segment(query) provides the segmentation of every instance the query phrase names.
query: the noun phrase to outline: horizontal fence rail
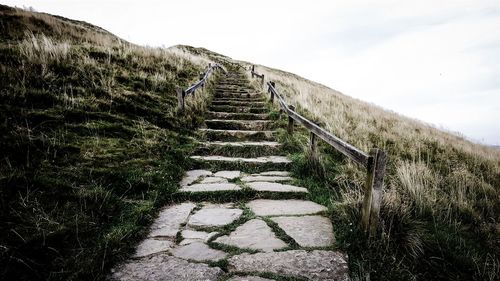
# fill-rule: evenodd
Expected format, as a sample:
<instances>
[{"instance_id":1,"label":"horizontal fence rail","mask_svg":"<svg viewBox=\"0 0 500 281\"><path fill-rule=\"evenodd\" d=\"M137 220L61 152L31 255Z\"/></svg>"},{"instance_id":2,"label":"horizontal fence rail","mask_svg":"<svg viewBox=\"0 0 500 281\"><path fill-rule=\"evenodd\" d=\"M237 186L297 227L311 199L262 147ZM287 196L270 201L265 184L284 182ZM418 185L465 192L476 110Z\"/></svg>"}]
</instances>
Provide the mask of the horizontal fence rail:
<instances>
[{"instance_id":1,"label":"horizontal fence rail","mask_svg":"<svg viewBox=\"0 0 500 281\"><path fill-rule=\"evenodd\" d=\"M367 174L364 198L362 208L362 225L365 231L371 235L375 234L378 226L383 180L385 172L386 154L381 150L377 148L371 149L369 153L365 152L342 140L296 112L293 105L288 105L282 96L277 92L275 82L269 81L267 84L268 88L267 90L270 95L270 102L274 102L275 96L282 111L288 115L288 133L293 134L294 121L305 127L310 132L310 143L311 149L315 150L316 142L316 137L320 138L350 159L367 169ZM252 66L251 71L252 78L257 77L261 79L264 86L264 74L260 75L255 72L255 66Z\"/></svg>"},{"instance_id":2,"label":"horizontal fence rail","mask_svg":"<svg viewBox=\"0 0 500 281\"><path fill-rule=\"evenodd\" d=\"M178 88L176 89L178 101L178 107L179 111L183 112L185 109L185 98L190 94L195 95L196 90L201 87L203 88L208 79L213 71L218 69L226 73L225 69L221 66L218 64L212 64L210 63L206 71L200 74L199 80L197 82L190 86L186 89Z\"/></svg>"},{"instance_id":3,"label":"horizontal fence rail","mask_svg":"<svg viewBox=\"0 0 500 281\"><path fill-rule=\"evenodd\" d=\"M261 79L261 84L264 85L264 74L261 75L255 72L255 66L252 66L251 71L252 78L257 77Z\"/></svg>"}]
</instances>

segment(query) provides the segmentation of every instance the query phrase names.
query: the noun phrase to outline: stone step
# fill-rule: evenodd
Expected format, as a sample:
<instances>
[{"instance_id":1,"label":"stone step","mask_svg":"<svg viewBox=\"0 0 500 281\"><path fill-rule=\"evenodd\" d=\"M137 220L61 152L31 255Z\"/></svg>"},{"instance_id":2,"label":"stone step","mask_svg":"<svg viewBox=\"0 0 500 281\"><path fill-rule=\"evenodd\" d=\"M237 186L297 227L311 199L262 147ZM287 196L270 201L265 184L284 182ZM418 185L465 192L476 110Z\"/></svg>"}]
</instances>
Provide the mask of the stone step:
<instances>
[{"instance_id":1,"label":"stone step","mask_svg":"<svg viewBox=\"0 0 500 281\"><path fill-rule=\"evenodd\" d=\"M327 208L323 206L311 201L299 200L278 200L260 199L259 199L248 202L246 205L250 210L258 216L290 216L311 215L316 214L327 211Z\"/></svg>"},{"instance_id":2,"label":"stone step","mask_svg":"<svg viewBox=\"0 0 500 281\"><path fill-rule=\"evenodd\" d=\"M245 78L231 78L229 79L220 79L217 84L218 85L240 85L238 84L248 85L250 81Z\"/></svg>"},{"instance_id":3,"label":"stone step","mask_svg":"<svg viewBox=\"0 0 500 281\"><path fill-rule=\"evenodd\" d=\"M209 107L210 112L211 111L222 112L228 112L249 113L267 113L269 110L267 108L263 107L242 106L233 106L223 105L219 106L215 105L213 105Z\"/></svg>"},{"instance_id":4,"label":"stone step","mask_svg":"<svg viewBox=\"0 0 500 281\"><path fill-rule=\"evenodd\" d=\"M249 98L256 97L261 97L261 95L262 94L253 92L247 93L241 93L223 92L216 92L214 95L214 97L219 98L246 98L251 97Z\"/></svg>"},{"instance_id":5,"label":"stone step","mask_svg":"<svg viewBox=\"0 0 500 281\"><path fill-rule=\"evenodd\" d=\"M233 130L211 129L199 129L198 131L203 135L205 140L212 141L275 141L275 137L276 131L261 131L239 130Z\"/></svg>"},{"instance_id":6,"label":"stone step","mask_svg":"<svg viewBox=\"0 0 500 281\"><path fill-rule=\"evenodd\" d=\"M219 162L236 162L261 164L270 163L283 164L287 164L291 163L291 160L284 156L269 156L252 158L234 157L228 157L222 156L212 155L210 156L192 156L189 158L196 160L206 161L208 162L212 161Z\"/></svg>"},{"instance_id":7,"label":"stone step","mask_svg":"<svg viewBox=\"0 0 500 281\"><path fill-rule=\"evenodd\" d=\"M255 147L268 147L279 148L280 144L277 142L269 141L253 142L249 141L243 142L230 142L217 141L213 142L202 142L199 144L206 146L216 146L225 147L229 146L230 147L242 147L246 148Z\"/></svg>"},{"instance_id":8,"label":"stone step","mask_svg":"<svg viewBox=\"0 0 500 281\"><path fill-rule=\"evenodd\" d=\"M312 251L298 250L290 250L288 251L270 252L250 254L246 253L233 256L228 259L228 267L230 272L249 273L262 272L271 273L308 280L316 281L325 280L346 281L350 280L347 260L347 256L342 253L337 251L317 250Z\"/></svg>"},{"instance_id":9,"label":"stone step","mask_svg":"<svg viewBox=\"0 0 500 281\"><path fill-rule=\"evenodd\" d=\"M256 182L247 182L246 185L249 188L256 191L277 192L299 192L308 193L307 189L305 188L292 185L284 184L273 182L254 181Z\"/></svg>"},{"instance_id":10,"label":"stone step","mask_svg":"<svg viewBox=\"0 0 500 281\"><path fill-rule=\"evenodd\" d=\"M260 142L230 142L216 141L214 142L201 142L197 148L194 153L198 155L218 155L236 157L254 157L274 155L285 155L285 152L280 149L279 143L275 142L266 141Z\"/></svg>"},{"instance_id":11,"label":"stone step","mask_svg":"<svg viewBox=\"0 0 500 281\"><path fill-rule=\"evenodd\" d=\"M256 107L261 106L261 107L266 105L266 102L262 101L257 101L243 100L239 101L231 100L223 100L215 99L212 101L212 105L221 105L240 106L249 106Z\"/></svg>"},{"instance_id":12,"label":"stone step","mask_svg":"<svg viewBox=\"0 0 500 281\"><path fill-rule=\"evenodd\" d=\"M241 157L230 157L218 155L212 155L206 156L196 155L190 157L193 161L194 168L199 169L222 170L239 170L248 173L254 173L263 172L271 170L289 169L292 162L284 156L275 155L251 158Z\"/></svg>"},{"instance_id":13,"label":"stone step","mask_svg":"<svg viewBox=\"0 0 500 281\"><path fill-rule=\"evenodd\" d=\"M215 101L226 102L265 102L265 100L262 95L257 97L249 97L237 98L239 97L233 98L215 98L211 101L213 102Z\"/></svg>"},{"instance_id":14,"label":"stone step","mask_svg":"<svg viewBox=\"0 0 500 281\"><path fill-rule=\"evenodd\" d=\"M242 190L242 188L250 189L263 192L300 192L309 193L305 188L287 184L277 183L277 181L289 181L293 179L284 171L268 171L257 174L251 174L243 173L238 170L230 170L214 172L207 170L189 170L185 175L179 184L181 187L180 192L205 192ZM237 159L237 161L241 161L242 157ZM235 159L233 156L231 159Z\"/></svg>"},{"instance_id":15,"label":"stone step","mask_svg":"<svg viewBox=\"0 0 500 281\"><path fill-rule=\"evenodd\" d=\"M245 94L252 93L253 91L252 89L234 88L215 88L215 93L217 94L222 93L239 94Z\"/></svg>"},{"instance_id":16,"label":"stone step","mask_svg":"<svg viewBox=\"0 0 500 281\"><path fill-rule=\"evenodd\" d=\"M248 84L248 80L244 79L234 78L230 79L232 78L228 79L223 79L219 80L218 84L221 85L228 84L230 85L241 84L245 85Z\"/></svg>"},{"instance_id":17,"label":"stone step","mask_svg":"<svg viewBox=\"0 0 500 281\"><path fill-rule=\"evenodd\" d=\"M270 129L273 124L268 120L234 120L214 119L205 120L205 123L209 129L215 129L240 130L255 130L253 131L261 130L265 130Z\"/></svg>"},{"instance_id":18,"label":"stone step","mask_svg":"<svg viewBox=\"0 0 500 281\"><path fill-rule=\"evenodd\" d=\"M225 112L220 112L208 111L206 114L207 118L214 119L222 119L243 120L264 120L268 119L268 114L243 113Z\"/></svg>"}]
</instances>

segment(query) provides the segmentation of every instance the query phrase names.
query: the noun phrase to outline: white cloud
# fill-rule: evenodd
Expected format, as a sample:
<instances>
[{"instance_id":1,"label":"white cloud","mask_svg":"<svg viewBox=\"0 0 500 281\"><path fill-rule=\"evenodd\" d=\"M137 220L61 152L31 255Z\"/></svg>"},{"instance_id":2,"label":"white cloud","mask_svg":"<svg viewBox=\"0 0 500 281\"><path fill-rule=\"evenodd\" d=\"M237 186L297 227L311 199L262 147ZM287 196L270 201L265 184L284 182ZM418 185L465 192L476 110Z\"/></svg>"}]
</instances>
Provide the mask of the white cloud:
<instances>
[{"instance_id":1,"label":"white cloud","mask_svg":"<svg viewBox=\"0 0 500 281\"><path fill-rule=\"evenodd\" d=\"M201 46L233 57L287 70L322 83L350 95L425 121L440 125L452 131L460 131L470 138L492 144L500 144L500 128L495 121L500 120L500 32L500 4L497 0L471 1L400 1L392 0L370 1L234 1L226 0L204 1L187 0L174 2L160 1L97 1L16 0L3 2L9 5L32 6L38 10L87 21L103 27L132 42L156 46L182 44Z\"/></svg>"}]
</instances>

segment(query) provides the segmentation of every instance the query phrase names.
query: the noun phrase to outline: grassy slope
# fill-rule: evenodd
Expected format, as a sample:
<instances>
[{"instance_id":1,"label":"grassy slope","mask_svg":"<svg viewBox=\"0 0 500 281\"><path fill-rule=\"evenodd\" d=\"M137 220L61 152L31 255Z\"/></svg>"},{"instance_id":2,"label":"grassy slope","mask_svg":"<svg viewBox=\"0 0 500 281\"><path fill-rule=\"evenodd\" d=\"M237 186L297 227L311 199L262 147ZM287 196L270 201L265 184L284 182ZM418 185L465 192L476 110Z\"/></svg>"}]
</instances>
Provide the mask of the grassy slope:
<instances>
[{"instance_id":1,"label":"grassy slope","mask_svg":"<svg viewBox=\"0 0 500 281\"><path fill-rule=\"evenodd\" d=\"M101 279L112 264L126 256L159 207L168 201L186 163L184 155L193 148L188 137L200 120L196 117L203 108L201 99L191 101L186 117L179 119L175 112L174 86L191 83L209 60L222 58L207 50L181 46L166 50L142 48L128 44L99 28L85 23L48 15L19 11L0 6L0 94L2 99L0 121L0 211L0 272L2 279ZM288 73L263 67L257 70L278 83L278 87L303 114L317 121L334 133L365 150L373 146L383 147L390 155L382 215L384 223L380 239L367 241L357 226L364 172L326 146L320 144L321 155L306 150L307 134L300 130L291 138L281 129L280 136L295 162L295 175L300 176L299 183L310 188L312 200L329 206L329 213L335 223L338 246L349 252L353 280L372 280L495 280L499 275L499 228L498 223L500 174L499 153L418 122L353 99L320 85Z\"/></svg>"},{"instance_id":2,"label":"grassy slope","mask_svg":"<svg viewBox=\"0 0 500 281\"><path fill-rule=\"evenodd\" d=\"M438 130L431 126L382 109L376 106L351 98L331 89L293 74L259 65L257 72L265 74L266 78L276 82L278 90L303 114L342 138L366 151L373 147L383 148L389 156L381 214L383 223L379 239L367 241L359 229L359 207L362 201L365 172L326 145L320 142L320 155L307 149L308 139L307 132L301 131L293 137L281 136L295 162L296 175L301 175L303 185L308 185L313 191L312 200L329 204L340 245L350 253L352 277L356 280L451 280L498 280L500 276L500 224L500 152L488 147L472 143L459 136ZM243 67L249 68L251 64L240 62Z\"/></svg>"},{"instance_id":3,"label":"grassy slope","mask_svg":"<svg viewBox=\"0 0 500 281\"><path fill-rule=\"evenodd\" d=\"M193 148L190 140L191 128L197 126L203 105L201 94L196 100L188 99L187 114L180 118L176 113L175 85L186 86L194 81L209 62L209 58L186 53L179 47L162 50L134 46L97 27L84 23L44 14L25 12L0 5L0 162L0 280L73 279L86 280L103 278L112 264L125 257L139 238L159 207L168 202L186 164L185 155Z\"/></svg>"}]
</instances>

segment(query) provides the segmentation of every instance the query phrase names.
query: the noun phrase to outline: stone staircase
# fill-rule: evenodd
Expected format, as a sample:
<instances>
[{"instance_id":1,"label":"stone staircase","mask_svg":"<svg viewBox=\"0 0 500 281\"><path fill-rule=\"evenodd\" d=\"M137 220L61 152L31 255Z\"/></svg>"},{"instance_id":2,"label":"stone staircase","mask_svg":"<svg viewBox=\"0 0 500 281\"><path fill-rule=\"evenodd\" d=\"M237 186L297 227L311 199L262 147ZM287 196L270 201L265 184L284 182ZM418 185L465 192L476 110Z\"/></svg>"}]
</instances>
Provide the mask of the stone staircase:
<instances>
[{"instance_id":1,"label":"stone staircase","mask_svg":"<svg viewBox=\"0 0 500 281\"><path fill-rule=\"evenodd\" d=\"M324 216L327 208L307 200L308 189L294 184L295 180L288 171L292 163L284 154L276 140L276 124L268 118L269 109L264 97L253 89L242 73L233 70L218 81L211 106L206 114L205 127L199 129L199 147L191 158L193 162L193 169L187 172L180 184L179 193L188 198L186 202L165 207L153 224L149 236L137 248L135 255L129 260L114 269L110 278L116 280L229 280L233 281L296 280L349 280L346 254L334 250L335 240L331 220Z\"/></svg>"}]
</instances>

